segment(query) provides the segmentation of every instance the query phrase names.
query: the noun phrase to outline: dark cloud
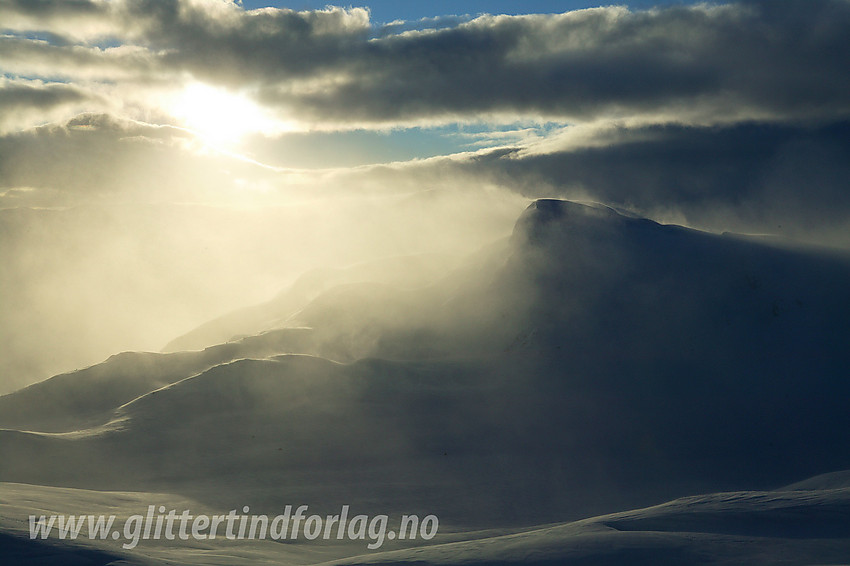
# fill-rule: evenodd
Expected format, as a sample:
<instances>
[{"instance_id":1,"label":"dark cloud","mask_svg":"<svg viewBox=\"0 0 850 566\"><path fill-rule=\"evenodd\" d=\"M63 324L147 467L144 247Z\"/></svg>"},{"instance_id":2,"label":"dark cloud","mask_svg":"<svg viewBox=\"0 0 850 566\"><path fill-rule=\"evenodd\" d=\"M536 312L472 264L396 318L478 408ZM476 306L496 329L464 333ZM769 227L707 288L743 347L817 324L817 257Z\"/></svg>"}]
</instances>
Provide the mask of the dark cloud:
<instances>
[{"instance_id":1,"label":"dark cloud","mask_svg":"<svg viewBox=\"0 0 850 566\"><path fill-rule=\"evenodd\" d=\"M0 104L3 114L24 109L37 109L43 111L53 107L71 102L79 102L89 99L90 95L81 89L74 86L65 84L13 83L9 82L5 84L0 83Z\"/></svg>"},{"instance_id":2,"label":"dark cloud","mask_svg":"<svg viewBox=\"0 0 850 566\"><path fill-rule=\"evenodd\" d=\"M712 9L674 8L662 11L633 13L609 9L555 16L485 18L451 30L417 37L392 39L377 47L382 65L376 65L372 80L359 82L318 99L304 101L308 107L324 110L335 107L334 98L361 101L363 117L397 117L424 112L422 106L433 112L520 111L580 120L615 115L667 114L673 120L692 113L709 122L739 114L798 115L802 112L846 113L848 106L846 75L838 70L847 66L849 10L847 3L823 2L801 11L795 3L735 6ZM716 116L698 116L705 111Z\"/></svg>"},{"instance_id":3,"label":"dark cloud","mask_svg":"<svg viewBox=\"0 0 850 566\"><path fill-rule=\"evenodd\" d=\"M365 42L370 30L367 11L362 9L344 10L336 7L324 11L300 12L284 9L272 9L256 12L247 12L222 7L218 10L211 10L202 4L195 5L185 2L152 0L129 5L132 22L147 22L141 33L144 41L154 49L167 49L164 66L186 69L207 80L241 86L245 83L263 83L271 80L314 76L330 67L336 68Z\"/></svg>"},{"instance_id":4,"label":"dark cloud","mask_svg":"<svg viewBox=\"0 0 850 566\"><path fill-rule=\"evenodd\" d=\"M69 113L79 112L89 106L99 106L104 104L104 99L85 89L71 84L57 83L43 83L39 81L13 81L0 79L0 134L36 123L45 123Z\"/></svg>"},{"instance_id":5,"label":"dark cloud","mask_svg":"<svg viewBox=\"0 0 850 566\"><path fill-rule=\"evenodd\" d=\"M589 142L582 146L536 152L533 148L505 148L404 166L375 168L372 173L393 184L406 175L430 183L444 177L500 185L530 197L547 196L588 199L640 212L661 219L718 231L736 231L778 234L847 246L847 229L850 224L850 192L846 183L850 175L850 122L843 121L815 126L750 123L721 127L693 127L674 125L614 130L605 135L604 143Z\"/></svg>"},{"instance_id":6,"label":"dark cloud","mask_svg":"<svg viewBox=\"0 0 850 566\"><path fill-rule=\"evenodd\" d=\"M578 121L598 118L648 116L656 120L706 123L752 118L776 119L844 115L850 110L846 72L850 42L846 32L850 19L850 7L846 2L738 4L718 7L677 7L664 10L630 13L624 9L610 8L556 15L483 17L448 29L403 34L348 45L342 58L336 59L325 49L309 61L316 76L337 74L338 80L304 92L288 83L278 83L276 74L287 67L276 62L258 82L264 85L263 101L291 106L319 120L401 121L442 116L465 116L495 113L540 115Z\"/></svg>"},{"instance_id":7,"label":"dark cloud","mask_svg":"<svg viewBox=\"0 0 850 566\"><path fill-rule=\"evenodd\" d=\"M103 16L109 13L109 3L102 0L4 0L2 4L5 12L21 17L55 18L68 17L88 17Z\"/></svg>"},{"instance_id":8,"label":"dark cloud","mask_svg":"<svg viewBox=\"0 0 850 566\"><path fill-rule=\"evenodd\" d=\"M148 50L148 57L124 61L124 65L146 65L155 60L161 73L189 71L212 82L232 84L236 81L259 82L294 74L311 75L317 72L323 62L341 63L354 40L364 42L370 31L368 10L331 8L321 11L299 12L287 9L267 9L248 12L228 1L156 0L101 2L37 2L32 4L17 0L1 0L0 5L6 15L4 24L20 35L3 38L15 44L5 47L6 54L37 56L42 61L48 61L51 53L42 39L31 39L32 34L53 37L48 45L62 57L61 65L56 65L56 74L74 73L74 67L90 65L92 56L103 55L97 50L79 48L98 47L100 43L141 47ZM76 61L69 58L68 47L76 47Z\"/></svg>"},{"instance_id":9,"label":"dark cloud","mask_svg":"<svg viewBox=\"0 0 850 566\"><path fill-rule=\"evenodd\" d=\"M6 36L0 36L0 57L2 57L2 68L22 76L45 76L55 81L60 78L71 79L94 78L103 80L113 78L139 78L146 77L151 80L168 74L159 64L159 57L142 48L132 46L118 47L106 49L94 46L86 46L67 43L64 37L52 37L48 40Z\"/></svg>"},{"instance_id":10,"label":"dark cloud","mask_svg":"<svg viewBox=\"0 0 850 566\"><path fill-rule=\"evenodd\" d=\"M305 120L336 123L390 123L489 116L495 114L542 116L569 121L615 118L706 124L751 119L798 119L844 117L850 112L850 80L846 72L850 56L850 4L842 0L769 2L747 2L717 6L704 5L631 12L623 8L601 8L557 15L485 16L447 27L436 21L433 29L375 34L365 10L336 8L310 12L274 9L248 11L228 2L194 2L187 0L147 0L139 2L24 3L6 0L4 9L15 17L38 17L44 32L61 31L55 16L92 20L89 29L147 49L163 73L185 71L212 83L257 88L264 103L283 108Z\"/></svg>"}]
</instances>

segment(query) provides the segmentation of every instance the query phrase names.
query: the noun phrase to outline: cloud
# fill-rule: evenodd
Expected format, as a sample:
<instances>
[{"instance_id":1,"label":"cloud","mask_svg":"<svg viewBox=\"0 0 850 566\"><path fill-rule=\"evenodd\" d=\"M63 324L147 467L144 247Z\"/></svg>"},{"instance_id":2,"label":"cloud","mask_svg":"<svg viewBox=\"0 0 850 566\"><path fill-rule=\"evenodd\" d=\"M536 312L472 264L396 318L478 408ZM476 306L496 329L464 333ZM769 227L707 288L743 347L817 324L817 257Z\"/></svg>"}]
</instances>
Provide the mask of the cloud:
<instances>
[{"instance_id":1,"label":"cloud","mask_svg":"<svg viewBox=\"0 0 850 566\"><path fill-rule=\"evenodd\" d=\"M242 158L211 150L200 143L191 132L170 126L160 126L119 118L106 114L86 113L60 124L51 124L20 132L0 136L0 191L5 191L0 198L0 208L18 205L45 205L52 194L55 205L77 204L105 198L139 202L231 201L238 198L242 202L248 202L264 183L274 180L282 184L292 180L287 175ZM239 179L251 179L250 188L246 189Z\"/></svg>"},{"instance_id":2,"label":"cloud","mask_svg":"<svg viewBox=\"0 0 850 566\"><path fill-rule=\"evenodd\" d=\"M2 57L2 67L7 73L22 76L39 76L58 82L80 80L138 80L143 78L152 79L162 78L166 73L165 69L156 66L157 55L140 46L127 45L104 48L95 46L69 44L62 38L51 37L52 40L27 38L4 34L0 39L0 57Z\"/></svg>"},{"instance_id":3,"label":"cloud","mask_svg":"<svg viewBox=\"0 0 850 566\"><path fill-rule=\"evenodd\" d=\"M102 105L104 101L85 89L70 84L54 83L46 84L40 81L31 81L11 80L0 78L0 133L17 130L35 123L46 123L70 113L79 112L89 104Z\"/></svg>"},{"instance_id":4,"label":"cloud","mask_svg":"<svg viewBox=\"0 0 850 566\"><path fill-rule=\"evenodd\" d=\"M117 0L110 2L26 2L19 0L3 0L0 4L6 13L4 26L20 35L19 40L28 39L26 33L50 34L57 49L72 44L91 47L103 42L143 47L160 60L162 70L190 71L221 81L237 78L259 80L270 73L275 77L286 75L315 72L323 60L340 61L352 40L365 40L370 30L368 10L361 8L344 9L333 7L318 11L299 11L271 8L249 11L227 0ZM30 39L37 43L45 43L37 39Z\"/></svg>"},{"instance_id":5,"label":"cloud","mask_svg":"<svg viewBox=\"0 0 850 566\"><path fill-rule=\"evenodd\" d=\"M127 68L176 78L187 74L209 83L247 89L265 104L309 124L327 127L396 126L463 120L533 117L575 123L604 119L699 124L727 123L745 120L801 120L846 117L850 111L850 79L846 72L850 50L850 4L841 0L817 2L746 2L719 6L701 5L631 12L621 7L600 8L550 15L488 16L414 29L373 29L367 10L358 8L302 12L272 8L249 11L228 1L159 0L100 2L2 1L7 27L16 31L17 56L44 59L54 50L59 56L55 70L91 67L93 58L122 61ZM23 37L24 29L66 37L71 47ZM129 50L125 54L91 50L101 41L117 42Z\"/></svg>"},{"instance_id":6,"label":"cloud","mask_svg":"<svg viewBox=\"0 0 850 566\"><path fill-rule=\"evenodd\" d=\"M373 42L354 64L357 79L341 81L339 86L300 96L278 89L275 94L314 116L333 116L340 119L405 121L414 118L500 114L529 114L576 122L605 118L650 118L655 121L712 122L745 119L786 119L846 115L849 108L846 75L839 70L847 65L849 8L845 2L808 4L804 11L797 2L680 8L633 13L621 8L607 8L552 15L482 17L452 29L400 35Z\"/></svg>"},{"instance_id":7,"label":"cloud","mask_svg":"<svg viewBox=\"0 0 850 566\"><path fill-rule=\"evenodd\" d=\"M531 198L546 197L591 200L638 212L658 220L683 224L709 230L776 234L838 246L850 246L846 233L850 223L850 196L845 179L850 178L850 121L813 125L748 123L709 127L658 125L635 128L606 126L568 127L560 135L524 146L504 147L410 163L370 168L370 174L388 184L407 182L432 183L445 179L504 187Z\"/></svg>"},{"instance_id":8,"label":"cloud","mask_svg":"<svg viewBox=\"0 0 850 566\"><path fill-rule=\"evenodd\" d=\"M234 2L178 0L42 2L0 0L7 34L0 39L1 66L32 78L4 79L0 88L0 170L6 202L38 197L58 189L75 194L168 194L179 198L228 194L241 182L275 192L299 192L286 184L375 188L386 182L407 187L458 187L458 179L508 187L526 196L585 197L713 229L781 231L797 235L846 225L850 203L840 180L847 177L845 135L850 114L850 3L842 0L769 2L752 1L721 5L679 6L643 11L612 7L553 14L444 19L374 27L365 8L301 11L269 8L249 11ZM512 128L475 128L484 149L470 154L347 171L286 173L204 151L192 136L176 127L162 93L197 80L234 89L310 130L387 129L449 122L523 124ZM101 115L97 124L74 124L71 117L83 110L86 121ZM9 131L53 121L62 124L16 133ZM545 119L560 126L539 128Z\"/></svg>"},{"instance_id":9,"label":"cloud","mask_svg":"<svg viewBox=\"0 0 850 566\"><path fill-rule=\"evenodd\" d=\"M455 27L469 21L474 17L468 15L449 15L433 17L427 17L416 20L407 21L399 20L387 23L382 26L376 31L375 36L381 38L412 31L431 31Z\"/></svg>"}]
</instances>

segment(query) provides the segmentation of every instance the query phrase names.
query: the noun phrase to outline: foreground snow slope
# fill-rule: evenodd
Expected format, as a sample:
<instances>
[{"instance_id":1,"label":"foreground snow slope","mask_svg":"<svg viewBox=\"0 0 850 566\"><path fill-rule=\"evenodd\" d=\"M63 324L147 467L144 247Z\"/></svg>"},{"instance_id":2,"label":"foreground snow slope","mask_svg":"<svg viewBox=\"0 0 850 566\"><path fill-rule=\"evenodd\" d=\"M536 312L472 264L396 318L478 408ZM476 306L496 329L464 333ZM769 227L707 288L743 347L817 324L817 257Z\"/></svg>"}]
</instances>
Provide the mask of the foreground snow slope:
<instances>
[{"instance_id":1,"label":"foreground snow slope","mask_svg":"<svg viewBox=\"0 0 850 566\"><path fill-rule=\"evenodd\" d=\"M0 487L2 518L0 522L0 544L5 564L30 564L37 558L48 564L80 563L163 564L209 565L216 564L325 564L352 565L381 564L454 565L464 564L611 565L633 564L762 565L842 564L850 553L850 487L825 490L720 493L678 499L660 505L581 520L510 531L465 531L443 532L430 542L405 543L387 541L379 551L368 552L361 541L259 541L208 540L182 543L143 540L133 549L123 549L123 541L89 540L84 536L73 542L54 539L29 541L27 519L30 514L71 513L103 513L115 515L122 522L132 514L143 513L148 504L163 504L169 509L193 509L195 513L224 514L227 509L209 507L173 494L134 492L103 492L2 483Z\"/></svg>"}]
</instances>

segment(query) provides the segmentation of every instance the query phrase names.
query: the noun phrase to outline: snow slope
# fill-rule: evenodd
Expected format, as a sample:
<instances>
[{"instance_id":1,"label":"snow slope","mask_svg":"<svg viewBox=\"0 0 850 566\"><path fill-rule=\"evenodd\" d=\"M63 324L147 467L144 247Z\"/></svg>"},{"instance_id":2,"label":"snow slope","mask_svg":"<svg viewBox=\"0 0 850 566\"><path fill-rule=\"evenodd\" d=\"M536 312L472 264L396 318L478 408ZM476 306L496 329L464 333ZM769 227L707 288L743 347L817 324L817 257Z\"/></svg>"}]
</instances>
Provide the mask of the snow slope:
<instances>
[{"instance_id":1,"label":"snow slope","mask_svg":"<svg viewBox=\"0 0 850 566\"><path fill-rule=\"evenodd\" d=\"M654 507L619 513L502 536L385 553L381 555L342 560L335 564L431 564L450 565L461 564L612 565L631 564L792 565L817 563L842 564L850 555L850 491L843 489L805 492L742 492L722 493L679 499Z\"/></svg>"},{"instance_id":2,"label":"snow slope","mask_svg":"<svg viewBox=\"0 0 850 566\"><path fill-rule=\"evenodd\" d=\"M387 564L448 565L470 564L605 565L637 564L764 565L843 564L850 552L850 493L847 489L759 492L727 492L677 499L657 506L527 529L454 532L443 532L428 543L406 544L388 541L379 551L367 552L359 541L288 541L285 545L275 541L230 541L223 538L179 545L165 541L142 541L134 549L122 549L123 540L28 540L27 516L55 513L111 513L121 520L143 511L152 502L174 509L193 509L195 513L224 514L226 509L210 507L172 494L136 492L104 492L3 483L0 487L2 518L0 544L5 564L30 564L36 558L47 564L105 564L120 560L122 564L172 564L201 565L224 564L325 564L346 565Z\"/></svg>"}]
</instances>

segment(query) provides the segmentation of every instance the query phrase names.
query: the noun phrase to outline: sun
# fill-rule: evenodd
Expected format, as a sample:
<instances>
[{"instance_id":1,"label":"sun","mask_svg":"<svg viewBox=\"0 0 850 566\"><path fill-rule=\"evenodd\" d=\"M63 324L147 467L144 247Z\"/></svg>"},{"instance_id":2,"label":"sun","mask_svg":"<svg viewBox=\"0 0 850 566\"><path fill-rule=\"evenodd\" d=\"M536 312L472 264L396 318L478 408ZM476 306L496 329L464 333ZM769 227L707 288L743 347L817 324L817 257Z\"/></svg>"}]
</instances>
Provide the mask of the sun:
<instances>
[{"instance_id":1,"label":"sun","mask_svg":"<svg viewBox=\"0 0 850 566\"><path fill-rule=\"evenodd\" d=\"M251 133L268 131L274 129L281 129L279 122L246 96L201 83L191 83L179 92L169 104L169 112L185 126L211 145L228 146L238 144L243 137Z\"/></svg>"}]
</instances>

